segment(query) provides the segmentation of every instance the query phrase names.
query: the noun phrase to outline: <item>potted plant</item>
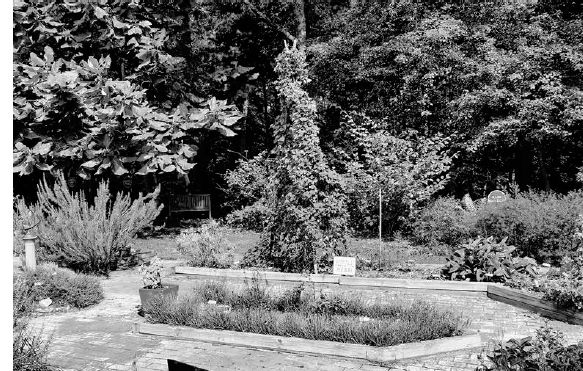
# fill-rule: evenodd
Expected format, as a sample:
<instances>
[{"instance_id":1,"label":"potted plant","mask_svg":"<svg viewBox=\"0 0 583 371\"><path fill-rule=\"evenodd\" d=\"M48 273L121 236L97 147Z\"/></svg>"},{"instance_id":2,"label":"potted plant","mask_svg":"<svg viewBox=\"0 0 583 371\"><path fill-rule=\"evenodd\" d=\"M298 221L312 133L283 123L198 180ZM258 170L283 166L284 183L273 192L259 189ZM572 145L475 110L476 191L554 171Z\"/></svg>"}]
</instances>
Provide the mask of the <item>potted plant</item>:
<instances>
[{"instance_id":1,"label":"potted plant","mask_svg":"<svg viewBox=\"0 0 583 371\"><path fill-rule=\"evenodd\" d=\"M139 293L141 301L142 309L148 306L152 298L161 296L166 297L176 297L178 292L178 284L162 284L161 279L161 265L159 257L154 257L148 265L142 265L139 270L142 276L144 287L139 289Z\"/></svg>"}]
</instances>

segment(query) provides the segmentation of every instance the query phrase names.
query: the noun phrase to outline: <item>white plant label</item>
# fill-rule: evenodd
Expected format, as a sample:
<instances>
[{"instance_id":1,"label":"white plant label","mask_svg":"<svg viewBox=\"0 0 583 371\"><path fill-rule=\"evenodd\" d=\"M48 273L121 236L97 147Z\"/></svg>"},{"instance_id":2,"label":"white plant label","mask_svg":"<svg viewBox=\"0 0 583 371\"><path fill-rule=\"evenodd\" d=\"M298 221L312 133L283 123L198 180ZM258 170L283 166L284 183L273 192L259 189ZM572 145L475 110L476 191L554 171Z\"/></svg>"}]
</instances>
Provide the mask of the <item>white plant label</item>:
<instances>
[{"instance_id":1,"label":"white plant label","mask_svg":"<svg viewBox=\"0 0 583 371\"><path fill-rule=\"evenodd\" d=\"M355 276L356 272L356 261L355 257L347 257L335 256L333 264L333 274L338 275Z\"/></svg>"}]
</instances>

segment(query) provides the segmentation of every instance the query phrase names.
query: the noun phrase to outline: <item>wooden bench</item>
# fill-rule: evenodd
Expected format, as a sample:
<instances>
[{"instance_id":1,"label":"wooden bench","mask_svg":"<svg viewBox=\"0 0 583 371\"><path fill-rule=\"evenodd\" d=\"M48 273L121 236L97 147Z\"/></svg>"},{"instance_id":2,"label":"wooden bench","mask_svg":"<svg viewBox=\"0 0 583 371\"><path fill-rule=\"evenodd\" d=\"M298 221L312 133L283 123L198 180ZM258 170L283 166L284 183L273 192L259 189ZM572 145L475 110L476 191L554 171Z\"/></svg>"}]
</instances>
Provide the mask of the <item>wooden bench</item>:
<instances>
[{"instance_id":1,"label":"wooden bench","mask_svg":"<svg viewBox=\"0 0 583 371\"><path fill-rule=\"evenodd\" d=\"M208 212L208 218L211 219L211 201L210 194L189 194L187 195L171 195L169 202L169 214L179 213L186 212Z\"/></svg>"}]
</instances>

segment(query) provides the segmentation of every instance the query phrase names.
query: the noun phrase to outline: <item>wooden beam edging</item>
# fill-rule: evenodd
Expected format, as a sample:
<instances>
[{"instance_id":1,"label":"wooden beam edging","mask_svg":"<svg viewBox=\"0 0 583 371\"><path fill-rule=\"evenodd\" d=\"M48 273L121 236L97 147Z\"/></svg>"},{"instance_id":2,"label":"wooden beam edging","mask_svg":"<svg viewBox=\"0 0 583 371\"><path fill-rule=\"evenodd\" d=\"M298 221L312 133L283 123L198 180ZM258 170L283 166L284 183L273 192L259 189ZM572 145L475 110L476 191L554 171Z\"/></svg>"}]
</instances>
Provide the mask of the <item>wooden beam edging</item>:
<instances>
[{"instance_id":1,"label":"wooden beam edging","mask_svg":"<svg viewBox=\"0 0 583 371\"><path fill-rule=\"evenodd\" d=\"M561 309L558 308L554 303L542 300L535 296L514 289L498 286L488 285L487 294L488 297L494 300L532 311L546 317L576 325L583 325L583 312L579 312Z\"/></svg>"},{"instance_id":2,"label":"wooden beam edging","mask_svg":"<svg viewBox=\"0 0 583 371\"><path fill-rule=\"evenodd\" d=\"M456 291L481 292L486 293L488 284L472 282L408 279L371 278L342 276L326 274L304 274L263 271L221 269L190 267L177 267L175 269L176 274L192 275L203 277L248 279L255 278L278 281L288 281L338 284L342 286L351 286L377 288L391 288Z\"/></svg>"},{"instance_id":3,"label":"wooden beam edging","mask_svg":"<svg viewBox=\"0 0 583 371\"><path fill-rule=\"evenodd\" d=\"M343 276L339 276L339 285L350 286L373 287L400 288L407 289L439 290L456 291L485 292L485 294L488 285L484 283L457 281L427 280L415 279L400 279L378 278L352 277Z\"/></svg>"},{"instance_id":4,"label":"wooden beam edging","mask_svg":"<svg viewBox=\"0 0 583 371\"><path fill-rule=\"evenodd\" d=\"M236 346L283 351L293 353L305 353L350 358L362 359L375 362L385 362L415 358L454 351L486 347L492 340L488 335L478 334L458 336L385 347L378 347L356 344L269 335L223 330L213 330L145 323L134 323L134 331L141 334L171 337L184 340L192 340ZM504 336L505 339L511 336Z\"/></svg>"}]
</instances>

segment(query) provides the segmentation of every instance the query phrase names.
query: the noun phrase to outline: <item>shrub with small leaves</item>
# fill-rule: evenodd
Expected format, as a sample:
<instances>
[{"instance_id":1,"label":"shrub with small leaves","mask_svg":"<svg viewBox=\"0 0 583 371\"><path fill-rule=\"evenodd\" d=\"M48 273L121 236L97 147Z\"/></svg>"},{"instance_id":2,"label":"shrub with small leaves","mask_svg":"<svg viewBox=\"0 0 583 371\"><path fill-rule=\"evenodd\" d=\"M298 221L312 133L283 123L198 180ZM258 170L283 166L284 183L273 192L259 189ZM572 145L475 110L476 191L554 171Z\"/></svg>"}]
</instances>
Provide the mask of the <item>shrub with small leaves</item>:
<instances>
[{"instance_id":1,"label":"shrub with small leaves","mask_svg":"<svg viewBox=\"0 0 583 371\"><path fill-rule=\"evenodd\" d=\"M551 301L557 304L558 307L568 309L583 311L583 280L574 281L572 278L564 277L558 280L551 280L544 283L543 288L544 295L543 299Z\"/></svg>"},{"instance_id":2,"label":"shrub with small leaves","mask_svg":"<svg viewBox=\"0 0 583 371\"><path fill-rule=\"evenodd\" d=\"M260 200L251 205L246 206L238 210L236 210L227 215L224 222L229 226L237 228L240 228L257 232L261 232L266 226L269 219L270 209L264 204L264 200Z\"/></svg>"},{"instance_id":3,"label":"shrub with small leaves","mask_svg":"<svg viewBox=\"0 0 583 371\"><path fill-rule=\"evenodd\" d=\"M528 258L513 258L512 255L516 248L506 244L506 238L497 243L493 237L485 238L480 237L464 245L447 258L447 262L441 274L452 280L462 280L494 282L504 282L510 278L514 273L526 273L534 276L536 274L535 270L535 260Z\"/></svg>"},{"instance_id":4,"label":"shrub with small leaves","mask_svg":"<svg viewBox=\"0 0 583 371\"><path fill-rule=\"evenodd\" d=\"M32 295L30 282L27 281L23 275L15 275L13 278L13 371L50 371L54 369L48 365L47 355L51 339L43 336L42 332L36 331L30 328L29 323L30 316L34 305L34 299Z\"/></svg>"},{"instance_id":5,"label":"shrub with small leaves","mask_svg":"<svg viewBox=\"0 0 583 371\"><path fill-rule=\"evenodd\" d=\"M69 305L78 308L84 308L100 302L104 297L103 290L99 281L96 277L84 274L77 274L68 269L62 268L53 263L46 263L38 266L35 271L25 271L22 276L25 284L29 287L29 297L34 301L38 301L49 297L56 305Z\"/></svg>"},{"instance_id":6,"label":"shrub with small leaves","mask_svg":"<svg viewBox=\"0 0 583 371\"><path fill-rule=\"evenodd\" d=\"M583 311L583 248L580 248L574 258L564 257L562 261L560 276L556 279L548 279L542 282L542 290L544 294L543 298L554 302L561 308Z\"/></svg>"},{"instance_id":7,"label":"shrub with small leaves","mask_svg":"<svg viewBox=\"0 0 583 371\"><path fill-rule=\"evenodd\" d=\"M475 227L476 217L476 213L464 209L459 201L449 197L447 198L440 198L430 205L421 211L412 226L412 233L413 241L419 244L430 245L436 245L443 244L451 246L456 246L477 235Z\"/></svg>"},{"instance_id":8,"label":"shrub with small leaves","mask_svg":"<svg viewBox=\"0 0 583 371\"><path fill-rule=\"evenodd\" d=\"M225 228L215 221L211 220L197 228L190 228L184 231L177 237L178 251L187 258L189 265L216 268L227 268L231 266L234 260L232 252L233 246L225 239Z\"/></svg>"},{"instance_id":9,"label":"shrub with small leaves","mask_svg":"<svg viewBox=\"0 0 583 371\"><path fill-rule=\"evenodd\" d=\"M163 206L158 206L156 200L159 190L147 195L141 195L133 201L128 194L111 195L108 182L100 182L95 199L89 201L84 192L73 193L68 189L63 173L57 173L54 185L49 185L45 179L38 186L38 202L29 206L21 199L16 202L14 220L17 226L32 226L39 224L31 231L39 236L42 248L37 252L42 260L56 261L77 271L106 274L111 270L117 269L122 258L132 254L131 247L138 231L150 226L158 215ZM22 228L18 233L24 233ZM20 239L20 234L14 240Z\"/></svg>"},{"instance_id":10,"label":"shrub with small leaves","mask_svg":"<svg viewBox=\"0 0 583 371\"><path fill-rule=\"evenodd\" d=\"M508 242L516 246L519 254L533 257L540 263L545 262L553 264L558 264L564 256L574 255L578 248L583 247L583 239L576 238L580 228L578 219L583 212L583 191L574 191L564 195L553 193L538 193L534 192L522 193L502 203L490 203L479 209L476 214L477 218L475 226L477 233L498 238L508 237Z\"/></svg>"}]
</instances>

